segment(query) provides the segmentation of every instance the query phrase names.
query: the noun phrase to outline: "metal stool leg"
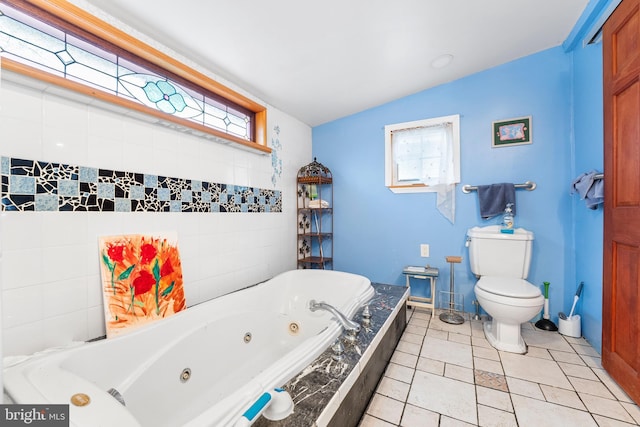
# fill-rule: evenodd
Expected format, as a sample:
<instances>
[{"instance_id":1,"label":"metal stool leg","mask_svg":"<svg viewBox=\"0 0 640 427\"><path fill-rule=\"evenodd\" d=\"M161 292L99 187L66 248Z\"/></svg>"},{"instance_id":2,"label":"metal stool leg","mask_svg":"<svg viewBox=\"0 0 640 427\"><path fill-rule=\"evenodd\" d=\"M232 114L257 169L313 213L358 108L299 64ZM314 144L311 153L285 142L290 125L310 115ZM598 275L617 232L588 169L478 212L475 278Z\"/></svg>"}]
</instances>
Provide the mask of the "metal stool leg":
<instances>
[{"instance_id":1,"label":"metal stool leg","mask_svg":"<svg viewBox=\"0 0 640 427\"><path fill-rule=\"evenodd\" d=\"M450 294L449 309L443 312L439 315L439 319L445 323L454 324L460 324L464 323L464 318L459 314L454 311L455 306L454 293L454 263L461 263L463 257L455 256L447 256L446 260L450 265Z\"/></svg>"}]
</instances>

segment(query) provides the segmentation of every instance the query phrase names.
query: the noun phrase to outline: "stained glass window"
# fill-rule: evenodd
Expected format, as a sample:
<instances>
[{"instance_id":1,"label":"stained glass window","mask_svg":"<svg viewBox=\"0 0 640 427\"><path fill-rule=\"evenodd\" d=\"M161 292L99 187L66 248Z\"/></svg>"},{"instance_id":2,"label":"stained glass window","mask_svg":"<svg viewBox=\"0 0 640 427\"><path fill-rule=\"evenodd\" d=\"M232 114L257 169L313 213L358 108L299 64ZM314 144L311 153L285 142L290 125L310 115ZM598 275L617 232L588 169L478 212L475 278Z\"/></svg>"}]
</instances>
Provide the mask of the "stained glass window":
<instances>
[{"instance_id":1,"label":"stained glass window","mask_svg":"<svg viewBox=\"0 0 640 427\"><path fill-rule=\"evenodd\" d=\"M211 96L206 92L187 87L158 72L156 67L147 67L142 63L134 63L107 49L87 42L79 37L4 4L0 4L0 54L15 61L122 98L142 104L149 108L249 141L253 139L254 113L216 95Z\"/></svg>"}]
</instances>

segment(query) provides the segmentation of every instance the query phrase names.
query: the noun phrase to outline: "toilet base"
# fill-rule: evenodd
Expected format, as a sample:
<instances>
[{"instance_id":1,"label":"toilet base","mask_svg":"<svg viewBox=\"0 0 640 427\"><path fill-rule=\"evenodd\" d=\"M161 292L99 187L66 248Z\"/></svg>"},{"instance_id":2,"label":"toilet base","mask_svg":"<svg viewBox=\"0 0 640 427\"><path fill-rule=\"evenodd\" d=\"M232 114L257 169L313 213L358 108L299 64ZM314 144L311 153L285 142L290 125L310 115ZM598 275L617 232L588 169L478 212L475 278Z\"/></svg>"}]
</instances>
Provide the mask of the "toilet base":
<instances>
[{"instance_id":1,"label":"toilet base","mask_svg":"<svg viewBox=\"0 0 640 427\"><path fill-rule=\"evenodd\" d=\"M527 353L527 346L522 337L520 331L521 325L506 324L498 322L494 319L491 321L484 322L483 327L486 339L487 339L491 346L499 350L504 351L521 354Z\"/></svg>"}]
</instances>

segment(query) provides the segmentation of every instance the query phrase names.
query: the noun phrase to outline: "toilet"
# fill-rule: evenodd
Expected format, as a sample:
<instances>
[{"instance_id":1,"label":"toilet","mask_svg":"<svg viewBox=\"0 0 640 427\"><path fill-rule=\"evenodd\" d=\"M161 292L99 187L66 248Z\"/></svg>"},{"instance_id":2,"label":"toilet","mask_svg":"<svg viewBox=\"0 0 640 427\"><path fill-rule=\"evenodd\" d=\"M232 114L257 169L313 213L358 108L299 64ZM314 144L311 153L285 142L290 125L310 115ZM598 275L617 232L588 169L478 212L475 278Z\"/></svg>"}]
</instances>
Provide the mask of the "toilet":
<instances>
[{"instance_id":1,"label":"toilet","mask_svg":"<svg viewBox=\"0 0 640 427\"><path fill-rule=\"evenodd\" d=\"M522 354L527 352L527 347L521 335L521 324L530 320L540 312L544 304L544 298L539 288L526 281L530 267L533 233L522 228L516 228L512 234L502 233L500 226L473 227L467 231L467 242L471 271L479 278L473 290L480 305L493 319L483 324L485 336L491 345L499 350Z\"/></svg>"}]
</instances>

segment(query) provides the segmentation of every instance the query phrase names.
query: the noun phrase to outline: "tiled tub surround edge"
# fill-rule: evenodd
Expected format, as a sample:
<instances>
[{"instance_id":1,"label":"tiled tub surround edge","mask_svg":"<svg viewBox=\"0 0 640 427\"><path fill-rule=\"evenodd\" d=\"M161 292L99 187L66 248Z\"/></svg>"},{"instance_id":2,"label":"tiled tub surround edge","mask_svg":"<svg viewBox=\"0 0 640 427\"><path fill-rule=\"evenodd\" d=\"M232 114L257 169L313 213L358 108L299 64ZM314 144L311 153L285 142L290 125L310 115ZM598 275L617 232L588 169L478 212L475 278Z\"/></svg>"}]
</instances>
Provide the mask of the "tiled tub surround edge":
<instances>
[{"instance_id":1,"label":"tiled tub surround edge","mask_svg":"<svg viewBox=\"0 0 640 427\"><path fill-rule=\"evenodd\" d=\"M343 358L339 363L332 359L333 351L329 348L304 370L283 386L292 397L295 405L294 413L281 421L270 421L261 416L254 425L260 427L337 426L341 427L356 426L364 413L367 405L389 361L406 325L406 303L408 292L405 287L373 283L376 294L369 304L372 315L370 326L362 328L354 345L346 340L344 336L340 338L345 348ZM363 324L361 308L352 319L358 323Z\"/></svg>"},{"instance_id":2,"label":"tiled tub surround edge","mask_svg":"<svg viewBox=\"0 0 640 427\"><path fill-rule=\"evenodd\" d=\"M138 212L282 212L282 191L158 175L99 168L2 156L0 160L1 211L57 211Z\"/></svg>"}]
</instances>

